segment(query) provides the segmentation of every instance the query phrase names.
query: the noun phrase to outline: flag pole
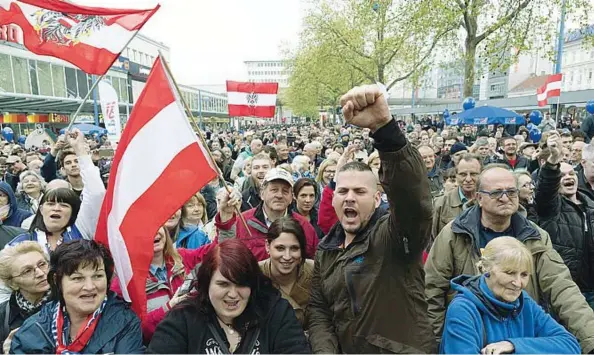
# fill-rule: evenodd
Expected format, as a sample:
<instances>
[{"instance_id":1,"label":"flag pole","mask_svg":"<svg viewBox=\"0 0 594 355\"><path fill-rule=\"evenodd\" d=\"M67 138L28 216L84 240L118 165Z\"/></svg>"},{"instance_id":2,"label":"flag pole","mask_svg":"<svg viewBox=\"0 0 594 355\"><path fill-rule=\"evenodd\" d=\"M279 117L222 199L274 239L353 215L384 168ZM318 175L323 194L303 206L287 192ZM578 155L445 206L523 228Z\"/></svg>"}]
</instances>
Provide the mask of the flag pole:
<instances>
[{"instance_id":1,"label":"flag pole","mask_svg":"<svg viewBox=\"0 0 594 355\"><path fill-rule=\"evenodd\" d=\"M100 76L95 80L93 84L73 115L71 117L70 122L66 130L69 131L72 127L76 120L76 118L80 113L81 112L84 105L99 83L106 75L109 70L109 68L107 71ZM129 39L125 46L124 46L122 51L127 48L134 38L136 37L137 33L136 33ZM121 53L121 51L118 55L118 58Z\"/></svg>"},{"instance_id":2,"label":"flag pole","mask_svg":"<svg viewBox=\"0 0 594 355\"><path fill-rule=\"evenodd\" d=\"M199 137L206 151L211 162L211 165L215 167L219 179L221 183L225 188L228 193L231 194L231 190L225 181L222 173L219 167L214 159L210 150L202 133L200 128L196 122L196 118L192 114L191 110L186 101L183 97L180 89L174 77L173 76L167 63L162 55L161 51L159 51L159 56L163 65L169 76L185 109L191 118L190 122L193 123L195 128L197 128L198 137ZM245 218L238 207L236 207L236 212L243 224L250 237L252 237L252 233L248 227Z\"/></svg>"}]
</instances>

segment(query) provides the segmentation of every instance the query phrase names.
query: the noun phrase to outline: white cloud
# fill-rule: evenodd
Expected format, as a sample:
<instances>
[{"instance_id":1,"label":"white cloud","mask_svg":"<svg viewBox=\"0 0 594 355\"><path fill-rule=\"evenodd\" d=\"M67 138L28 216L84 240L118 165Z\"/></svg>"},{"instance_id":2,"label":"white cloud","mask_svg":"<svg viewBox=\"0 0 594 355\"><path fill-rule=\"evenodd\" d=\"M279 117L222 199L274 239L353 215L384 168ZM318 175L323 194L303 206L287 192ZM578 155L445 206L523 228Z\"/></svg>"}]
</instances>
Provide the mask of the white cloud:
<instances>
[{"instance_id":1,"label":"white cloud","mask_svg":"<svg viewBox=\"0 0 594 355\"><path fill-rule=\"evenodd\" d=\"M246 75L243 63L246 60L257 60L280 59L280 46L284 41L296 46L301 25L304 5L299 0L162 0L160 9L140 32L171 47L171 65L174 74L179 83L217 85L223 84L227 79L244 80ZM78 4L93 6L127 8L149 8L155 6L157 2L148 0L73 0Z\"/></svg>"}]
</instances>

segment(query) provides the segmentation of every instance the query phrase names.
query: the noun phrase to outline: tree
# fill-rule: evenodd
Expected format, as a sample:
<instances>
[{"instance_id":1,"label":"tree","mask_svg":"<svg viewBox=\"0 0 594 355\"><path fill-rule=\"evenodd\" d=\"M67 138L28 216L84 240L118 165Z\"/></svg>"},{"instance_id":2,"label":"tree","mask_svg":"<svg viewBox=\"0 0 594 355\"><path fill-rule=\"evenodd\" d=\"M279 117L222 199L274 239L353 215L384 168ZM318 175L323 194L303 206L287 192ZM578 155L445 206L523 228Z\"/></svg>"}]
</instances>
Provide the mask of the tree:
<instances>
[{"instance_id":1,"label":"tree","mask_svg":"<svg viewBox=\"0 0 594 355\"><path fill-rule=\"evenodd\" d=\"M427 1L392 0L313 0L312 8L305 19L298 50L289 57L292 71L288 97L289 105L296 111L302 110L311 111L313 106L335 105L338 98L353 86L366 82L382 82L390 89L395 83L404 80L413 80L421 76L432 59L432 53L439 43L455 34L456 25L452 19L442 18L450 12L443 12L433 5L445 0L434 0L431 4Z\"/></svg>"},{"instance_id":2,"label":"tree","mask_svg":"<svg viewBox=\"0 0 594 355\"><path fill-rule=\"evenodd\" d=\"M443 10L451 13L445 18L456 18L464 35L464 96L471 96L475 79L477 56L492 70L508 68L510 64L516 60L520 54L535 48L544 49L551 55L554 50L555 38L558 31L558 21L555 21L555 14L560 13L561 5L561 0L451 0L448 6ZM589 0L571 0L567 2L568 17L583 23L590 8Z\"/></svg>"}]
</instances>

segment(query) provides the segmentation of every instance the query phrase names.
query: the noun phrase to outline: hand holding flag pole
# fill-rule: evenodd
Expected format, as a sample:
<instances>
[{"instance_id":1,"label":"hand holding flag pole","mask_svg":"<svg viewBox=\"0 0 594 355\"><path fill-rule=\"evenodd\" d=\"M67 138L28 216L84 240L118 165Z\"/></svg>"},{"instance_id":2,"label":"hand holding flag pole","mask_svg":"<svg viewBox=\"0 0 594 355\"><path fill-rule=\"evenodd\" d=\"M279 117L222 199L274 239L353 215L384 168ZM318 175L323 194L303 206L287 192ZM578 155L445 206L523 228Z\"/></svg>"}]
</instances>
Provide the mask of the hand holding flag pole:
<instances>
[{"instance_id":1,"label":"hand holding flag pole","mask_svg":"<svg viewBox=\"0 0 594 355\"><path fill-rule=\"evenodd\" d=\"M193 115L190 108L182 95L181 91L171 71L167 62L159 50L159 56L162 62L165 69L171 78L178 95L186 111L190 118L190 123L194 126L201 141L202 145L206 151L211 163L211 166L215 167L219 180L229 194L232 192L229 187L224 180L223 175L219 167L216 163L213 156L199 127L197 123L196 124L196 119ZM247 231L250 237L252 237L252 234L243 215L238 207L236 207L236 213Z\"/></svg>"}]
</instances>

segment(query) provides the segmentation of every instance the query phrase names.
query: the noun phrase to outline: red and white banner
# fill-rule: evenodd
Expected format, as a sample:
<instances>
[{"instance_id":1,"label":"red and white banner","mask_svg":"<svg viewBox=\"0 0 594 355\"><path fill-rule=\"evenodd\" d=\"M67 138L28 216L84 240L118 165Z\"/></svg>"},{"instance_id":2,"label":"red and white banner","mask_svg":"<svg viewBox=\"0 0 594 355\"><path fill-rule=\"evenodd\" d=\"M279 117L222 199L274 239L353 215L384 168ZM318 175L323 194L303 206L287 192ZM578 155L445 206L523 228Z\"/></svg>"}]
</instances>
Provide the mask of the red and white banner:
<instances>
[{"instance_id":1,"label":"red and white banner","mask_svg":"<svg viewBox=\"0 0 594 355\"><path fill-rule=\"evenodd\" d=\"M562 81L562 74L555 74L547 77L546 83L544 85L537 89L537 94L538 106L547 106L547 99L551 97L559 97L561 93Z\"/></svg>"},{"instance_id":2,"label":"red and white banner","mask_svg":"<svg viewBox=\"0 0 594 355\"><path fill-rule=\"evenodd\" d=\"M103 118L110 142L115 143L119 142L121 135L121 125L119 107L118 101L119 102L117 93L113 86L104 79L99 82L98 86L101 108L103 114Z\"/></svg>"},{"instance_id":3,"label":"red and white banner","mask_svg":"<svg viewBox=\"0 0 594 355\"><path fill-rule=\"evenodd\" d=\"M132 307L141 318L146 314L146 282L153 253L154 240L158 230L190 197L217 176L207 157L207 153L192 129L169 76L159 57L154 64L144 89L135 105L121 138L112 165L107 192L101 210L95 240L109 247L114 259L121 290L125 299L132 302Z\"/></svg>"},{"instance_id":4,"label":"red and white banner","mask_svg":"<svg viewBox=\"0 0 594 355\"><path fill-rule=\"evenodd\" d=\"M278 83L261 83L243 82L227 81L228 109L229 116L234 117L241 116L250 117L273 118L275 114L276 102L276 98L278 91Z\"/></svg>"},{"instance_id":5,"label":"red and white banner","mask_svg":"<svg viewBox=\"0 0 594 355\"><path fill-rule=\"evenodd\" d=\"M153 9L144 10L114 9L80 6L59 0L0 0L0 28L10 29L10 34L7 38L24 46L33 53L55 57L69 62L89 74L101 75L106 73L130 41L155 12L159 9L159 4Z\"/></svg>"}]
</instances>

